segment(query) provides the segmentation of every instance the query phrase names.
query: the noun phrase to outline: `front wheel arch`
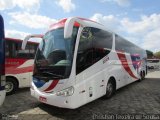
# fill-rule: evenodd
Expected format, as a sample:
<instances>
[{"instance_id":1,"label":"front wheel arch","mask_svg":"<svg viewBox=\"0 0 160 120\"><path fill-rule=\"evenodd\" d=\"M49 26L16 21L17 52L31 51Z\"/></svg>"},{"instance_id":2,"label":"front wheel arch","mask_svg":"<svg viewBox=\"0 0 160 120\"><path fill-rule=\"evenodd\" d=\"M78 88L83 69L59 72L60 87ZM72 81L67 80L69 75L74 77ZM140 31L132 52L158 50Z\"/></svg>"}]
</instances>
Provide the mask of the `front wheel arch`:
<instances>
[{"instance_id":1,"label":"front wheel arch","mask_svg":"<svg viewBox=\"0 0 160 120\"><path fill-rule=\"evenodd\" d=\"M116 83L116 79L114 77L110 77L111 78L108 80L112 80L112 81L114 85L114 86L115 91L117 86Z\"/></svg>"}]
</instances>

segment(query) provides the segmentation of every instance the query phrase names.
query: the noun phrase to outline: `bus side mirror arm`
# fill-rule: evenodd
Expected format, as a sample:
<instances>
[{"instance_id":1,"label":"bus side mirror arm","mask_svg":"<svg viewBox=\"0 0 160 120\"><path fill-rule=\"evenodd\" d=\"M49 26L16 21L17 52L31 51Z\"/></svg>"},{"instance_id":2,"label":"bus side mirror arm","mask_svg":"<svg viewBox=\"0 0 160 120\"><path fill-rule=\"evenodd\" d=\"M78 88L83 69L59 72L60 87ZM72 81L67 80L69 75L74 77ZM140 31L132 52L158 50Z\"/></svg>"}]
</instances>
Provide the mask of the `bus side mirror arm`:
<instances>
[{"instance_id":1,"label":"bus side mirror arm","mask_svg":"<svg viewBox=\"0 0 160 120\"><path fill-rule=\"evenodd\" d=\"M68 18L65 23L64 32L64 38L66 39L71 37L72 36L73 28L73 27L76 21L78 23L82 26L86 26L85 25L84 21L76 17L70 17L72 18Z\"/></svg>"},{"instance_id":2,"label":"bus side mirror arm","mask_svg":"<svg viewBox=\"0 0 160 120\"><path fill-rule=\"evenodd\" d=\"M28 40L31 38L42 38L44 36L40 34L33 34L35 35L30 35L26 36L22 43L21 49L24 50L25 50L26 45Z\"/></svg>"},{"instance_id":3,"label":"bus side mirror arm","mask_svg":"<svg viewBox=\"0 0 160 120\"><path fill-rule=\"evenodd\" d=\"M30 39L30 35L26 36L22 43L22 48L21 46L22 50L25 50L26 45L28 40Z\"/></svg>"}]
</instances>

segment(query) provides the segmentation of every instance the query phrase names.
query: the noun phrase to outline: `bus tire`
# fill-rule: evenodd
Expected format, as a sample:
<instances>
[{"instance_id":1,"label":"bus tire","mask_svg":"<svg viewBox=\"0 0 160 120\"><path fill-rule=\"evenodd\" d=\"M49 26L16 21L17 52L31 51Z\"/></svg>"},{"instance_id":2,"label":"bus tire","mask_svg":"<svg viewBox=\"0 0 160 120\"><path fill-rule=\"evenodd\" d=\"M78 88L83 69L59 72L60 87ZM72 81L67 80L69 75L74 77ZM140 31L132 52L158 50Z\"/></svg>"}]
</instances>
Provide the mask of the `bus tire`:
<instances>
[{"instance_id":1,"label":"bus tire","mask_svg":"<svg viewBox=\"0 0 160 120\"><path fill-rule=\"evenodd\" d=\"M109 79L109 80L106 87L106 93L104 97L104 98L108 99L112 97L116 90L116 84L114 79Z\"/></svg>"},{"instance_id":2,"label":"bus tire","mask_svg":"<svg viewBox=\"0 0 160 120\"><path fill-rule=\"evenodd\" d=\"M145 75L146 77L145 71L143 71L143 76L144 76L143 80L145 80Z\"/></svg>"},{"instance_id":3,"label":"bus tire","mask_svg":"<svg viewBox=\"0 0 160 120\"><path fill-rule=\"evenodd\" d=\"M145 74L142 70L140 74L140 79L138 81L140 82L145 79Z\"/></svg>"},{"instance_id":4,"label":"bus tire","mask_svg":"<svg viewBox=\"0 0 160 120\"><path fill-rule=\"evenodd\" d=\"M6 95L9 95L14 94L18 87L18 85L15 79L14 78L6 77L6 86L5 84Z\"/></svg>"}]
</instances>

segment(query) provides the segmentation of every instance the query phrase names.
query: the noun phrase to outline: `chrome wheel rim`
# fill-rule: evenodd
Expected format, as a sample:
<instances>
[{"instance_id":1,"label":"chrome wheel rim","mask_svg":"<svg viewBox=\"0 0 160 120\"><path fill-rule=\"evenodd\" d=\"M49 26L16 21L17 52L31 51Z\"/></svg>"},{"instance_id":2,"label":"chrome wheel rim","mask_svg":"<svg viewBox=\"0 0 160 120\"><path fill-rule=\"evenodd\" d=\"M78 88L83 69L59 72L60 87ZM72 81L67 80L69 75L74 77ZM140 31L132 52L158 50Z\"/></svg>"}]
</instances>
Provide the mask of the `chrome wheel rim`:
<instances>
[{"instance_id":1,"label":"chrome wheel rim","mask_svg":"<svg viewBox=\"0 0 160 120\"><path fill-rule=\"evenodd\" d=\"M13 83L11 82L6 82L5 89L7 93L12 91L14 87Z\"/></svg>"}]
</instances>

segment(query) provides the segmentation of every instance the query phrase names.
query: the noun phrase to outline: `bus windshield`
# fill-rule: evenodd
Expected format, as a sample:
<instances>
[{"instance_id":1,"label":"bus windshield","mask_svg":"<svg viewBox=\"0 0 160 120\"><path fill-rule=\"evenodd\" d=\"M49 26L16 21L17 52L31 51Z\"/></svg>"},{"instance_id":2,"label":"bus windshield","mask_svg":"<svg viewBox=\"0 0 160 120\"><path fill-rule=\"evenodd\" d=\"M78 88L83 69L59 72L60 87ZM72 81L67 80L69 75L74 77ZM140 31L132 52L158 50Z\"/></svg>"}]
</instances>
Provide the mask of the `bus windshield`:
<instances>
[{"instance_id":1,"label":"bus windshield","mask_svg":"<svg viewBox=\"0 0 160 120\"><path fill-rule=\"evenodd\" d=\"M33 76L35 77L49 79L47 80L54 79L61 79L68 78L70 74L72 66L73 57L75 45L76 38L77 36L78 28L74 27L72 35L72 37L68 39L64 39L64 28L60 28L55 30L52 30L48 32L44 35L43 39L40 44L35 58L35 64Z\"/></svg>"}]
</instances>

